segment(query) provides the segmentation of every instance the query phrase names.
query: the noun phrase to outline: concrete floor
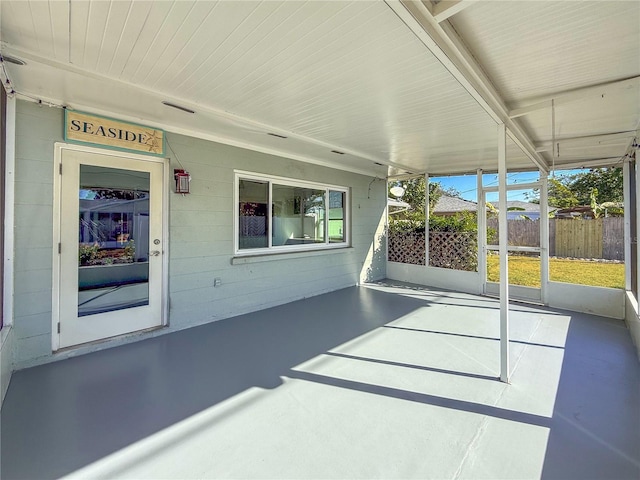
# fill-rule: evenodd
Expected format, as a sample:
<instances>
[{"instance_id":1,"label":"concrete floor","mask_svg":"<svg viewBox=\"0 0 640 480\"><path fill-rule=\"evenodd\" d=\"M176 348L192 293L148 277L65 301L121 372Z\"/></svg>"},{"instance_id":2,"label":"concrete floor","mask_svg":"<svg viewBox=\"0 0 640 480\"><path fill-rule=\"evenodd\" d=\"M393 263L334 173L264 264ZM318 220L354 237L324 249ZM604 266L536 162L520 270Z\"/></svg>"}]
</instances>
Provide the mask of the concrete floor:
<instances>
[{"instance_id":1,"label":"concrete floor","mask_svg":"<svg viewBox=\"0 0 640 480\"><path fill-rule=\"evenodd\" d=\"M407 285L385 283L347 289L128 345L14 373L1 413L2 478L179 478L640 478L640 366L623 322L533 306L512 305L512 385L499 383L498 303L491 299Z\"/></svg>"}]
</instances>

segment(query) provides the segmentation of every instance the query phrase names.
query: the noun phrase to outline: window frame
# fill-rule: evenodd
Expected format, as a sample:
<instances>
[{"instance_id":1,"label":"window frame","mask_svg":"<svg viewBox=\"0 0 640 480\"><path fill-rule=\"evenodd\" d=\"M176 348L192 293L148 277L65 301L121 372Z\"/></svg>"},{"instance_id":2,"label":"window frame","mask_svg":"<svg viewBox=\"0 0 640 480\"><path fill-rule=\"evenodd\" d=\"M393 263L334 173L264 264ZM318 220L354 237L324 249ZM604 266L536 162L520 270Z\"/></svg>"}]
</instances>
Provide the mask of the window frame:
<instances>
[{"instance_id":1,"label":"window frame","mask_svg":"<svg viewBox=\"0 0 640 480\"><path fill-rule=\"evenodd\" d=\"M290 252L313 251L346 248L350 246L351 237L350 214L350 207L351 203L349 187L308 181L285 177L235 170L234 174L233 217L233 225L234 231L233 240L234 256L250 256L280 254ZM324 190L325 205L324 242L294 245L285 245L273 246L273 183L286 186ZM239 244L240 237L239 232L239 185L241 180L264 182L268 184L268 200L267 215L268 243L267 247L240 249ZM336 191L344 194L343 214L344 236L343 242L330 242L329 236L330 198L330 191Z\"/></svg>"}]
</instances>

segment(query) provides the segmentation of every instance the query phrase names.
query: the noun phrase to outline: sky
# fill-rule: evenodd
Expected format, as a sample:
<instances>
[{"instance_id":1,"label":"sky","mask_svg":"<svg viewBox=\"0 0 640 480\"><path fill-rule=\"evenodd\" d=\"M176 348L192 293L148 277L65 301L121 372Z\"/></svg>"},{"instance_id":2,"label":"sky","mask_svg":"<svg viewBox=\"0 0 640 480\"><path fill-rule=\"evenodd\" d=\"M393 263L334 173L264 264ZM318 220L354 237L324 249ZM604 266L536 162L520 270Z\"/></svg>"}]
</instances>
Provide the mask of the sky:
<instances>
[{"instance_id":1,"label":"sky","mask_svg":"<svg viewBox=\"0 0 640 480\"><path fill-rule=\"evenodd\" d=\"M430 182L439 182L443 188L453 187L461 194L462 198L471 201L477 202L477 184L476 175L466 175L464 176L436 177L430 177ZM506 182L510 185L516 185L534 182L539 180L539 171L531 172L518 172L508 173ZM518 200L523 201L530 201L532 197L532 192L529 188L528 190L519 190L509 191L507 197L508 201ZM498 174L485 174L483 177L483 186L498 186ZM498 196L497 192L487 192L487 201L494 202L498 200ZM584 170L569 170L556 173L556 175L564 175L577 173Z\"/></svg>"}]
</instances>

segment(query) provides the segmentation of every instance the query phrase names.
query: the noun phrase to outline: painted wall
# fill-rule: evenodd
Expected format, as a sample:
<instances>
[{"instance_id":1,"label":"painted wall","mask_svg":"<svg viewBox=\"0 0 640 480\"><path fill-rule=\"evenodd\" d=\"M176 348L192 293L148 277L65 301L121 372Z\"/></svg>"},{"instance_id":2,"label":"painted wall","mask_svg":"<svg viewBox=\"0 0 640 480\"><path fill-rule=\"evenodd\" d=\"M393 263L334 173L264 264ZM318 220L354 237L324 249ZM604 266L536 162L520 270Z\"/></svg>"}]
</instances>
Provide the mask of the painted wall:
<instances>
[{"instance_id":1,"label":"painted wall","mask_svg":"<svg viewBox=\"0 0 640 480\"><path fill-rule=\"evenodd\" d=\"M184 168L192 174L191 195L182 196L172 193L173 185L166 186L170 190L169 235L169 280L170 330L176 330L280 304L385 277L384 210L386 206L385 182L373 182L371 177L337 170L175 134L167 134L172 168ZM54 143L63 141L63 111L20 101L17 108L15 238L15 364L19 368L51 360L51 316ZM351 189L351 248L248 258L233 259L234 169L345 186ZM221 285L214 288L214 278L221 278Z\"/></svg>"},{"instance_id":2,"label":"painted wall","mask_svg":"<svg viewBox=\"0 0 640 480\"><path fill-rule=\"evenodd\" d=\"M640 359L640 319L637 301L631 293L627 291L625 294L625 322L630 331L633 342L636 348L639 361Z\"/></svg>"},{"instance_id":3,"label":"painted wall","mask_svg":"<svg viewBox=\"0 0 640 480\"><path fill-rule=\"evenodd\" d=\"M578 312L587 313L617 319L624 319L625 301L624 299L625 291L621 289L606 288L572 284L557 282L549 282L548 295L548 302L550 306Z\"/></svg>"},{"instance_id":4,"label":"painted wall","mask_svg":"<svg viewBox=\"0 0 640 480\"><path fill-rule=\"evenodd\" d=\"M482 294L482 286L480 276L478 272L473 272L441 268L431 267L393 262L388 262L387 267L387 275L389 279L424 285L467 293L474 294Z\"/></svg>"},{"instance_id":5,"label":"painted wall","mask_svg":"<svg viewBox=\"0 0 640 480\"><path fill-rule=\"evenodd\" d=\"M7 326L4 326L0 335L0 403L3 401L10 381L13 365L14 329Z\"/></svg>"},{"instance_id":6,"label":"painted wall","mask_svg":"<svg viewBox=\"0 0 640 480\"><path fill-rule=\"evenodd\" d=\"M554 282L549 282L548 297L548 303L552 307L593 314L610 318L621 319L625 318L625 308L624 291L620 289L605 288ZM387 277L391 279L474 294L482 294L482 278L477 272L460 271L391 262L387 263ZM627 321L634 336L634 327L636 328L635 339L640 341L640 324ZM499 294L498 284L489 284L487 289L490 293ZM513 295L517 295L517 286L511 286L510 291ZM526 286L519 289L526 290Z\"/></svg>"}]
</instances>

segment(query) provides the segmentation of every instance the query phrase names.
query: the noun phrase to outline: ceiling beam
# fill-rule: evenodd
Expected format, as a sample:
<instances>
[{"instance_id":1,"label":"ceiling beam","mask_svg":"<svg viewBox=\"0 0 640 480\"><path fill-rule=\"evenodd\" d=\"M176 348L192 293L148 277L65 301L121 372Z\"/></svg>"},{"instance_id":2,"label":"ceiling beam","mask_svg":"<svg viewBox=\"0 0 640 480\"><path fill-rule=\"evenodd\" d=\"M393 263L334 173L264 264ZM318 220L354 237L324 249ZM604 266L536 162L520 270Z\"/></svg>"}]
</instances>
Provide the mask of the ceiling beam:
<instances>
[{"instance_id":1,"label":"ceiling beam","mask_svg":"<svg viewBox=\"0 0 640 480\"><path fill-rule=\"evenodd\" d=\"M512 110L509 113L509 118L514 119L542 109L551 108L551 103L554 99L556 108L559 102L566 103L578 100L587 97L600 96L604 96L620 90L638 88L640 85L640 76L635 76L620 80L612 81L571 90L565 91L539 98L534 102Z\"/></svg>"},{"instance_id":2,"label":"ceiling beam","mask_svg":"<svg viewBox=\"0 0 640 480\"><path fill-rule=\"evenodd\" d=\"M562 169L596 168L601 167L606 167L613 166L617 164L621 164L622 157L608 157L604 158L583 160L572 160L564 163L560 163L556 161L555 167L555 171Z\"/></svg>"},{"instance_id":3,"label":"ceiling beam","mask_svg":"<svg viewBox=\"0 0 640 480\"><path fill-rule=\"evenodd\" d=\"M434 16L424 3L405 0L385 0L386 3L476 101L497 124L505 124L509 136L522 150L529 159L540 169L546 172L550 169L541 154L535 151L535 146L521 126L509 117L509 112L503 100L477 62L468 50L449 22L438 23Z\"/></svg>"},{"instance_id":4,"label":"ceiling beam","mask_svg":"<svg viewBox=\"0 0 640 480\"><path fill-rule=\"evenodd\" d=\"M440 23L446 20L454 15L458 13L470 5L473 2L469 0L442 0L433 6L432 11L434 17L437 22Z\"/></svg>"},{"instance_id":5,"label":"ceiling beam","mask_svg":"<svg viewBox=\"0 0 640 480\"><path fill-rule=\"evenodd\" d=\"M634 137L636 133L633 129L630 131L620 132L605 134L577 137L558 139L556 139L556 143L558 143L564 148L570 148L591 147L604 146L627 145L630 139ZM536 144L536 151L541 152L552 151L552 144L551 140L546 142L541 142Z\"/></svg>"}]
</instances>

